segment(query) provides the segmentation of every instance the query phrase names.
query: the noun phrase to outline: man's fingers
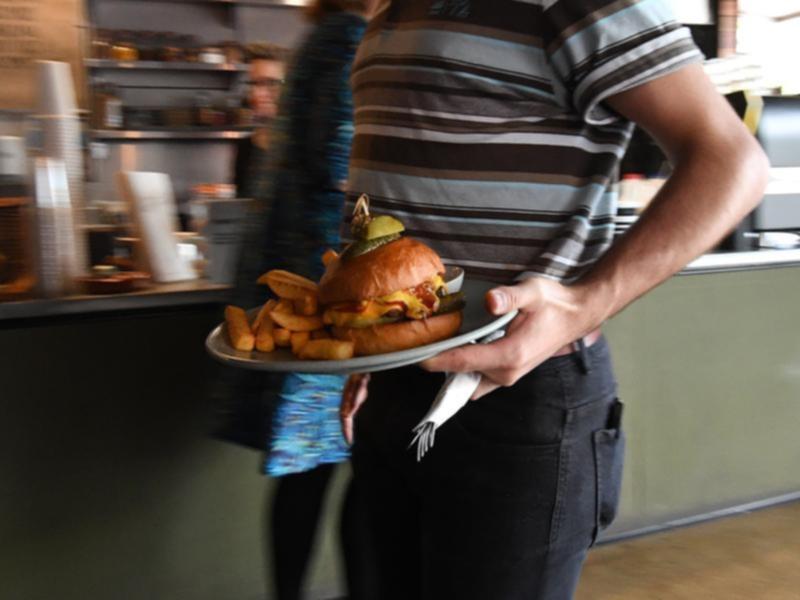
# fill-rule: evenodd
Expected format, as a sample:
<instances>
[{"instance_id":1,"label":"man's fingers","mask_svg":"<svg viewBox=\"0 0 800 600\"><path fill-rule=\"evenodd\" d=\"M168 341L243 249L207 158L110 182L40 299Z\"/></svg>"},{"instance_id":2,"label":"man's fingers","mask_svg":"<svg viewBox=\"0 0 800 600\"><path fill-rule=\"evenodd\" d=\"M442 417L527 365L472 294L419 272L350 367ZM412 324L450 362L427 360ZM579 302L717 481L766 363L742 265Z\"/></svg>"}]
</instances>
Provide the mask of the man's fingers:
<instances>
[{"instance_id":1,"label":"man's fingers","mask_svg":"<svg viewBox=\"0 0 800 600\"><path fill-rule=\"evenodd\" d=\"M344 438L349 445L352 445L354 437L354 418L360 407L366 401L368 394L368 389L369 375L359 375L351 375L347 381L344 388L340 408L340 422Z\"/></svg>"},{"instance_id":2,"label":"man's fingers","mask_svg":"<svg viewBox=\"0 0 800 600\"><path fill-rule=\"evenodd\" d=\"M488 377L484 376L481 380L476 390L473 394L470 399L473 400L478 400L490 393L501 387L501 386L490 379Z\"/></svg>"},{"instance_id":3,"label":"man's fingers","mask_svg":"<svg viewBox=\"0 0 800 600\"><path fill-rule=\"evenodd\" d=\"M512 286L500 286L492 289L487 292L485 298L485 303L488 311L495 315L501 315L509 313L513 310L525 307L529 307L535 299L536 295L528 280Z\"/></svg>"},{"instance_id":4,"label":"man's fingers","mask_svg":"<svg viewBox=\"0 0 800 600\"><path fill-rule=\"evenodd\" d=\"M352 376L347 379L343 392L339 413L341 427L343 436L348 444L351 445L353 436L352 429L352 414L355 395L355 388L358 384L356 378Z\"/></svg>"},{"instance_id":5,"label":"man's fingers","mask_svg":"<svg viewBox=\"0 0 800 600\"><path fill-rule=\"evenodd\" d=\"M341 421L343 435L348 445L353 445L353 421L352 417L343 417Z\"/></svg>"},{"instance_id":6,"label":"man's fingers","mask_svg":"<svg viewBox=\"0 0 800 600\"><path fill-rule=\"evenodd\" d=\"M348 445L352 445L353 441L353 418L357 409L355 401L355 392L352 388L344 398L340 410L340 422L343 435Z\"/></svg>"},{"instance_id":7,"label":"man's fingers","mask_svg":"<svg viewBox=\"0 0 800 600\"><path fill-rule=\"evenodd\" d=\"M354 393L354 412L358 410L363 403L367 399L368 391L369 375L367 375L362 377L359 381L356 389Z\"/></svg>"},{"instance_id":8,"label":"man's fingers","mask_svg":"<svg viewBox=\"0 0 800 600\"><path fill-rule=\"evenodd\" d=\"M354 402L355 395L356 383L349 379L348 380L343 390L340 408L340 416L343 416L349 413Z\"/></svg>"},{"instance_id":9,"label":"man's fingers","mask_svg":"<svg viewBox=\"0 0 800 600\"><path fill-rule=\"evenodd\" d=\"M492 315L502 315L507 313L514 309L512 292L510 287L499 287L493 289L486 293L485 302L487 308Z\"/></svg>"},{"instance_id":10,"label":"man's fingers","mask_svg":"<svg viewBox=\"0 0 800 600\"><path fill-rule=\"evenodd\" d=\"M438 372L465 372L495 370L505 367L511 362L522 361L520 344L509 336L498 341L488 344L478 344L460 347L443 353L420 364L426 370Z\"/></svg>"}]
</instances>

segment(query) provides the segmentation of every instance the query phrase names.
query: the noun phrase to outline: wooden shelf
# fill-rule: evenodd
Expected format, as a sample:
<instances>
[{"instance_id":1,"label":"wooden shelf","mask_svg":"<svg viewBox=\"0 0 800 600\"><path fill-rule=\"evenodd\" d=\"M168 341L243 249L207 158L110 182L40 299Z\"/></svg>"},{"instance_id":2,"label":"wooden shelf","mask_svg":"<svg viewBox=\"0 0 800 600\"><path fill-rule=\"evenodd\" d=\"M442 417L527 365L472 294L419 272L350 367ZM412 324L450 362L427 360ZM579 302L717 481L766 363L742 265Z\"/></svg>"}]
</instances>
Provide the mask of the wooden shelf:
<instances>
[{"instance_id":1,"label":"wooden shelf","mask_svg":"<svg viewBox=\"0 0 800 600\"><path fill-rule=\"evenodd\" d=\"M93 141L111 141L126 142L164 140L192 140L233 141L248 138L253 134L251 129L234 129L220 130L212 129L206 130L198 128L186 128L188 129L140 130L92 130L90 136Z\"/></svg>"}]
</instances>

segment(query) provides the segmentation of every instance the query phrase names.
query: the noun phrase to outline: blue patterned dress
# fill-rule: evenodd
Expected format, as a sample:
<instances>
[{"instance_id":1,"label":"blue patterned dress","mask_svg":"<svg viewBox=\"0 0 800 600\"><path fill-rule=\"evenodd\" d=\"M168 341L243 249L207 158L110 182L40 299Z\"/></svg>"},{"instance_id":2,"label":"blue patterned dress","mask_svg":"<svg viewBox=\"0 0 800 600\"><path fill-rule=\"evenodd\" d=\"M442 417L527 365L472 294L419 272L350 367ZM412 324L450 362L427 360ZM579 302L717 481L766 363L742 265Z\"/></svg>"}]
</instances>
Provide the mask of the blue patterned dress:
<instances>
[{"instance_id":1,"label":"blue patterned dress","mask_svg":"<svg viewBox=\"0 0 800 600\"><path fill-rule=\"evenodd\" d=\"M263 177L265 193L254 203L237 280L235 303L246 307L258 306L266 300L266 289L253 283L261 273L274 268L286 269L318 281L323 271L321 257L326 248L338 248L344 195L341 189L347 177L348 160L353 133L352 99L349 83L350 67L367 22L357 15L342 12L328 15L312 30L294 56L280 104L279 113L270 133L269 161L250 170L254 177ZM265 472L274 476L304 471L321 464L345 461L349 453L339 426L338 410L345 377L293 373L280 377L241 371L226 376L226 388L233 397L232 407L248 417L239 420L243 428L257 433L267 419L271 422L265 442L267 453Z\"/></svg>"}]
</instances>

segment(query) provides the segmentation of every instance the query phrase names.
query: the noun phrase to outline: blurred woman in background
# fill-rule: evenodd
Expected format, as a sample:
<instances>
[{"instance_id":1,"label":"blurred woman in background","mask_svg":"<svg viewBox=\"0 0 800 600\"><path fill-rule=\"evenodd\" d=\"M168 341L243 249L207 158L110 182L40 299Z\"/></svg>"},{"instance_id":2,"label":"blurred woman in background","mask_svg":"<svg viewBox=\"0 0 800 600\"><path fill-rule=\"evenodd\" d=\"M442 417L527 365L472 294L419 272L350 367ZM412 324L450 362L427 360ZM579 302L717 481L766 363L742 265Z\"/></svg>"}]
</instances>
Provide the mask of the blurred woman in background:
<instances>
[{"instance_id":1,"label":"blurred woman in background","mask_svg":"<svg viewBox=\"0 0 800 600\"><path fill-rule=\"evenodd\" d=\"M264 303L267 291L254 283L259 275L273 268L286 269L317 281L323 272L321 257L326 248L338 248L344 187L353 132L353 109L349 81L350 67L371 9L372 0L317 0L307 12L314 25L290 62L277 116L268 134L267 160L251 161L239 189L253 191L254 204L237 279L235 304L251 308ZM272 505L271 545L278 600L299 599L326 492L336 464L345 461L349 455L337 418L345 377L295 373L277 376L237 371L227 386L233 435L246 443L266 448L265 473L279 479ZM350 599L371 598L359 548L358 510L353 506L354 495L349 492L345 504L342 529Z\"/></svg>"},{"instance_id":2,"label":"blurred woman in background","mask_svg":"<svg viewBox=\"0 0 800 600\"><path fill-rule=\"evenodd\" d=\"M255 129L252 136L241 140L237 145L234 169L234 183L237 187L238 196L242 198L262 197L266 194L265 167L267 162L270 125L277 115L280 95L285 77L287 50L275 45L264 43L253 43L245 47L245 57L248 67L246 106L252 113Z\"/></svg>"}]
</instances>

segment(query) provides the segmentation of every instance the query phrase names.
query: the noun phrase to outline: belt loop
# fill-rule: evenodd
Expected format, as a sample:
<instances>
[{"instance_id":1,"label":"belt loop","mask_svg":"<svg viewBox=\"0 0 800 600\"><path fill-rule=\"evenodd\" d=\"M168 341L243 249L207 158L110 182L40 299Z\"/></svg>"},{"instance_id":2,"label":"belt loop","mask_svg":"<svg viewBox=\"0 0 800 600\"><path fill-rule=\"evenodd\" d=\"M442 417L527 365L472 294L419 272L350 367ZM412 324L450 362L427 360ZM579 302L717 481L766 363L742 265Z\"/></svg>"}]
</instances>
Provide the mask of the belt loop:
<instances>
[{"instance_id":1,"label":"belt loop","mask_svg":"<svg viewBox=\"0 0 800 600\"><path fill-rule=\"evenodd\" d=\"M585 340L583 337L573 342L573 348L577 355L576 357L578 361L581 371L585 374L591 373L591 368Z\"/></svg>"}]
</instances>

